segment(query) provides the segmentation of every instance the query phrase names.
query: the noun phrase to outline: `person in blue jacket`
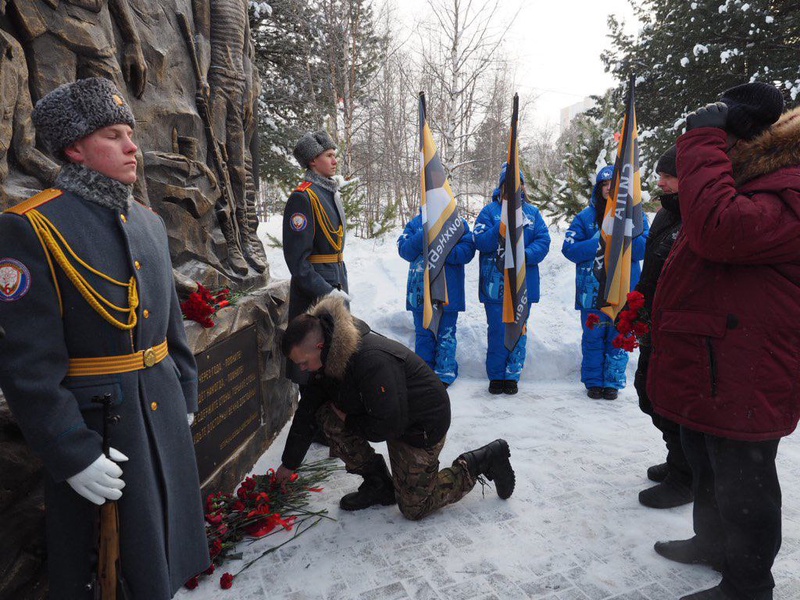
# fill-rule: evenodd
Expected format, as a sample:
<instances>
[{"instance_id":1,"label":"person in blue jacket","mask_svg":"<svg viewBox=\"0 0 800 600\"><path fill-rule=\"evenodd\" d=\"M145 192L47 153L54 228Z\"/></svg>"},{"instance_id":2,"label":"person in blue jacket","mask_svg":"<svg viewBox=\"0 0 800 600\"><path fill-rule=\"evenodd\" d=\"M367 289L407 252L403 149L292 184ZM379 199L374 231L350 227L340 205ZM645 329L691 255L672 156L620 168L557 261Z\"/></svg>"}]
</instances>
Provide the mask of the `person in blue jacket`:
<instances>
[{"instance_id":1,"label":"person in blue jacket","mask_svg":"<svg viewBox=\"0 0 800 600\"><path fill-rule=\"evenodd\" d=\"M423 227L420 213L406 225L403 233L397 240L398 252L403 259L410 262L407 282L406 309L412 312L415 328L415 353L423 359L434 371L447 388L458 376L458 366L456 358L456 335L458 312L465 312L464 266L474 258L475 246L469 226L465 220L462 236L447 258L445 264L445 273L449 303L444 308L436 336L423 326L424 293L423 289L425 262L422 252L423 248Z\"/></svg>"},{"instance_id":2,"label":"person in blue jacket","mask_svg":"<svg viewBox=\"0 0 800 600\"><path fill-rule=\"evenodd\" d=\"M612 320L596 308L599 291L599 283L593 272L593 264L600 242L600 228L609 194L614 171L613 166L606 166L598 171L589 205L575 217L566 234L562 249L564 256L576 264L576 310L580 310L582 328L582 350L581 379L587 389L589 398L613 400L617 398L619 390L626 386L627 351L613 347L612 341L618 334ZM649 234L649 224L645 216L643 234L633 239L630 289L635 288L641 273L640 261L644 258L646 241ZM601 322L590 330L585 323L590 314L596 314Z\"/></svg>"},{"instance_id":3,"label":"person in blue jacket","mask_svg":"<svg viewBox=\"0 0 800 600\"><path fill-rule=\"evenodd\" d=\"M517 394L518 383L526 355L526 336L522 336L512 352L506 349L504 341L505 327L502 321L504 281L503 273L497 268L497 254L502 203L501 198L507 167L506 162L502 167L498 186L492 194L492 201L482 209L476 221L473 234L476 247L480 254L479 298L486 311L488 327L488 338L486 362L487 375L490 381L489 392L493 394ZM548 253L551 241L548 229L538 209L527 201L524 189L524 178L521 174L526 265L526 279L529 304L538 303L540 296L539 265Z\"/></svg>"}]
</instances>

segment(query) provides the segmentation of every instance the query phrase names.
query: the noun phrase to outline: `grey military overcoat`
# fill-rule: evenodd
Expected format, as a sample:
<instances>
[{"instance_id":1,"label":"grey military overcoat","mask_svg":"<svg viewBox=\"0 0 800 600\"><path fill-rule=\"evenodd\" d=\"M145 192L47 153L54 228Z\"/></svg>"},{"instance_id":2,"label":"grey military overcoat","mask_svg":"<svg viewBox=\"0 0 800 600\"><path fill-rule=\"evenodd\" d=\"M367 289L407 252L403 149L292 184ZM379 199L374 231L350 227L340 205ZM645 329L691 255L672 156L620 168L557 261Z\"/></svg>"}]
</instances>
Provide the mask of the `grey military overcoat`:
<instances>
[{"instance_id":1,"label":"grey military overcoat","mask_svg":"<svg viewBox=\"0 0 800 600\"><path fill-rule=\"evenodd\" d=\"M0 280L0 301L0 323L7 335L0 343L0 385L26 438L45 464L50 598L78 599L89 597L85 589L93 564L93 526L96 507L73 491L65 480L91 464L101 453L101 411L90 399L109 392L121 421L111 428L111 445L131 459L121 465L126 486L119 504L122 571L136 599L158 600L170 598L185 581L209 566L195 455L186 416L197 409L196 365L187 343L173 280L165 227L158 215L136 203L126 210L108 209L68 192L38 207L38 211L53 223L79 258L121 283L136 277L139 297L138 324L131 332L115 328L94 311L57 265L51 270L40 242L26 216L6 213L0 216ZM68 359L123 355L155 346L167 339L170 356L150 368L123 374L68 378ZM90 285L120 308L128 306L127 292L78 266ZM61 295L61 310L53 273Z\"/></svg>"}]
</instances>

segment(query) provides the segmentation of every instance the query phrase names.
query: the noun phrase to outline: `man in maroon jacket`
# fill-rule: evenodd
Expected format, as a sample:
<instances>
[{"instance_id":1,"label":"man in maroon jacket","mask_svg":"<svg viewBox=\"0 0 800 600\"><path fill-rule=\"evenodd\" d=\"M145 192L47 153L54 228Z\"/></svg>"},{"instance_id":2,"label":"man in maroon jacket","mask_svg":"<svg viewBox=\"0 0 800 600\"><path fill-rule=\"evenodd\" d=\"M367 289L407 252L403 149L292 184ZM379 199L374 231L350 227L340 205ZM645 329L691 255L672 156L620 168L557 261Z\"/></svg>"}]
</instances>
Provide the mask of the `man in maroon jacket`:
<instances>
[{"instance_id":1,"label":"man in maroon jacket","mask_svg":"<svg viewBox=\"0 0 800 600\"><path fill-rule=\"evenodd\" d=\"M683 227L664 268L653 308L653 349L647 390L657 413L681 425L681 442L694 474L694 538L655 544L656 553L678 562L707 564L723 573L719 586L686 596L682 600L771 599L774 585L771 568L781 543L781 492L774 461L780 439L795 430L800 412L799 354L800 338L800 108L783 114L782 93L769 84L749 83L724 91L720 102L699 109L687 117L687 132L678 139L677 166Z\"/></svg>"}]
</instances>

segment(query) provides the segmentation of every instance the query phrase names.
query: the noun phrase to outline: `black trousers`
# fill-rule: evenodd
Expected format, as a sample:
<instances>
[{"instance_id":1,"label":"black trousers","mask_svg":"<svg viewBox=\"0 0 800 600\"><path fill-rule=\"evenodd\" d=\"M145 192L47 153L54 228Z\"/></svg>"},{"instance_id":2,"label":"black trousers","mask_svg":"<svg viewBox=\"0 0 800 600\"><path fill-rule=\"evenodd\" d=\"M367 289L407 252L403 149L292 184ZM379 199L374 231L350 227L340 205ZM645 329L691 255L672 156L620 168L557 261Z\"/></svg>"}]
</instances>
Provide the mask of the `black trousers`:
<instances>
[{"instance_id":1,"label":"black trousers","mask_svg":"<svg viewBox=\"0 0 800 600\"><path fill-rule=\"evenodd\" d=\"M661 433L667 448L667 454L666 461L669 466L669 476L672 482L689 488L692 483L692 471L681 445L680 432L680 425L655 413L646 390L646 385L650 354L650 347L641 346L640 351L640 356L634 380L634 384L639 400L640 410L650 416L653 423Z\"/></svg>"},{"instance_id":2,"label":"black trousers","mask_svg":"<svg viewBox=\"0 0 800 600\"><path fill-rule=\"evenodd\" d=\"M772 600L774 584L771 569L781 544L781 493L775 462L779 440L756 442L737 441L718 437L681 427L681 442L694 474L694 529L698 546L711 555L725 552L721 586L724 592L737 600Z\"/></svg>"}]
</instances>

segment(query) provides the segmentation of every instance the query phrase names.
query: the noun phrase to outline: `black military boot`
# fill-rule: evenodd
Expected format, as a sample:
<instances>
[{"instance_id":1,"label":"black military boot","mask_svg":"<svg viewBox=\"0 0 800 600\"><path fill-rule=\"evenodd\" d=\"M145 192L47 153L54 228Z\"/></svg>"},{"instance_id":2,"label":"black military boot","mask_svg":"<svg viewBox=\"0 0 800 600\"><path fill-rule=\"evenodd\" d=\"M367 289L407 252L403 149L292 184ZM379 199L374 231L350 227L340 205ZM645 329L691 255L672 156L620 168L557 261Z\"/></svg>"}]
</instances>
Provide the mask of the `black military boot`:
<instances>
[{"instance_id":1,"label":"black military boot","mask_svg":"<svg viewBox=\"0 0 800 600\"><path fill-rule=\"evenodd\" d=\"M681 597L681 600L734 600L734 598L725 593L719 585L712 588L708 589L688 595Z\"/></svg>"},{"instance_id":2,"label":"black military boot","mask_svg":"<svg viewBox=\"0 0 800 600\"><path fill-rule=\"evenodd\" d=\"M357 492L348 493L340 499L340 509L348 511L361 510L377 504L388 506L396 503L393 481L382 455L377 455L374 463L370 470L362 475L364 480Z\"/></svg>"},{"instance_id":3,"label":"black military boot","mask_svg":"<svg viewBox=\"0 0 800 600\"><path fill-rule=\"evenodd\" d=\"M507 499L512 495L515 485L515 475L510 463L510 450L506 440L498 439L476 450L464 453L457 458L456 462L462 461L466 464L469 474L475 479L482 475L494 482L498 496L502 499Z\"/></svg>"},{"instance_id":4,"label":"black military boot","mask_svg":"<svg viewBox=\"0 0 800 600\"><path fill-rule=\"evenodd\" d=\"M665 480L657 485L644 490L639 493L639 502L643 505L652 508L660 509L671 508L684 505L693 501L693 494L690 486L686 485L670 472L665 479Z\"/></svg>"},{"instance_id":5,"label":"black military boot","mask_svg":"<svg viewBox=\"0 0 800 600\"><path fill-rule=\"evenodd\" d=\"M652 481L659 483L665 480L669 472L670 468L668 464L665 462L660 464L654 465L647 469L647 477Z\"/></svg>"},{"instance_id":6,"label":"black military boot","mask_svg":"<svg viewBox=\"0 0 800 600\"><path fill-rule=\"evenodd\" d=\"M655 551L660 555L670 560L685 564L700 564L709 566L717 571L721 571L724 564L724 556L720 553L715 554L698 547L695 537L685 540L680 540L661 542L656 542L654 546Z\"/></svg>"}]
</instances>

